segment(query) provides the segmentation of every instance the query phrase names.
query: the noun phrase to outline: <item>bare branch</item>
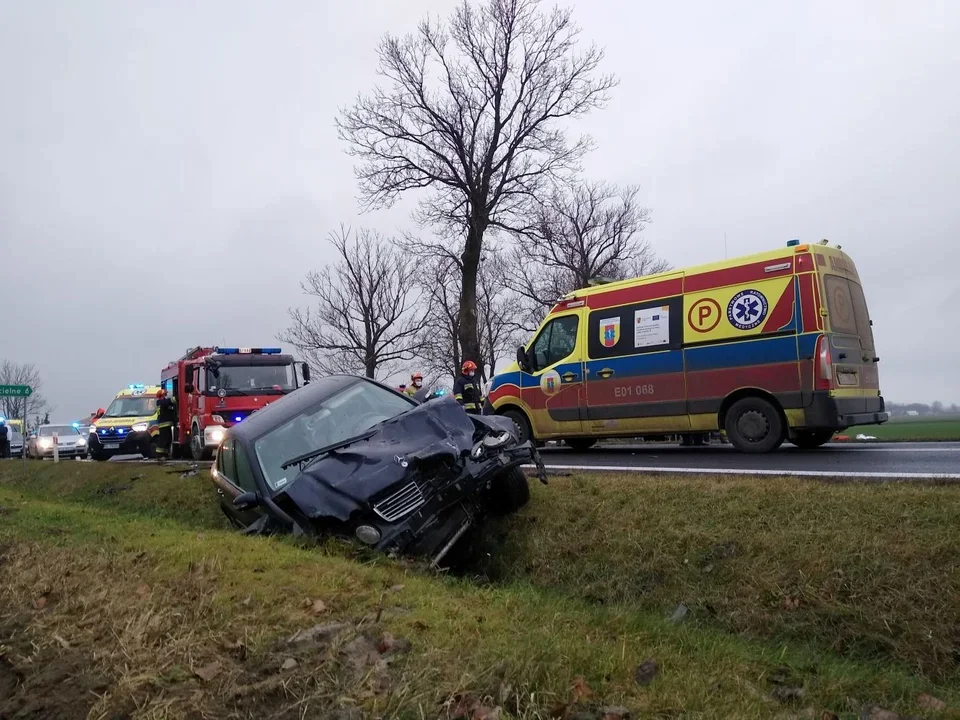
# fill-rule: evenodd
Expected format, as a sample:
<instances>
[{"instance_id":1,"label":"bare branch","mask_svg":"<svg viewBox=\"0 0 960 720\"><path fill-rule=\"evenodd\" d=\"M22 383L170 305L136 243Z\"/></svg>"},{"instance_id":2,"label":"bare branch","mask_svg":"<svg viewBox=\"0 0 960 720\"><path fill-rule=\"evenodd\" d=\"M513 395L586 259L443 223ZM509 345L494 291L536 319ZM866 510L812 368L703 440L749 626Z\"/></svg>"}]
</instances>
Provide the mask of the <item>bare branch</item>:
<instances>
[{"instance_id":1,"label":"bare branch","mask_svg":"<svg viewBox=\"0 0 960 720\"><path fill-rule=\"evenodd\" d=\"M26 385L31 387L33 392L29 397L0 397L0 415L8 419L21 419L50 409L47 402L42 393L43 383L39 371L34 364L26 363L18 363L4 359L0 366L0 385Z\"/></svg>"},{"instance_id":2,"label":"bare branch","mask_svg":"<svg viewBox=\"0 0 960 720\"><path fill-rule=\"evenodd\" d=\"M461 277L459 341L466 356L479 356L478 299L479 268L485 232L521 228L536 197L551 184L577 172L592 143L587 136L568 141L563 125L605 105L617 81L610 75L597 75L604 51L592 45L578 52L579 28L573 24L570 10L541 8L541 0L488 0L478 7L464 0L444 23L428 19L420 23L415 33L404 37L385 36L378 47L379 72L384 82L368 94L359 96L351 107L341 110L337 122L338 132L357 161L355 169L363 205L368 209L389 206L406 192L429 189L420 199L416 219L454 233L462 241L458 248L448 247L445 255L456 256Z\"/></svg>"},{"instance_id":3,"label":"bare branch","mask_svg":"<svg viewBox=\"0 0 960 720\"><path fill-rule=\"evenodd\" d=\"M390 375L399 363L414 358L425 320L417 308L419 298L415 288L415 265L396 248L396 241L385 239L373 231L362 228L354 239L350 230L341 227L340 233L331 233L330 240L339 255L338 262L307 274L301 286L305 294L314 298L314 308L290 310L291 326L279 336L281 341L290 343L304 353L311 365L325 373L357 373L372 378Z\"/></svg>"},{"instance_id":4,"label":"bare branch","mask_svg":"<svg viewBox=\"0 0 960 720\"><path fill-rule=\"evenodd\" d=\"M515 231L518 241L513 250L513 261L505 266L508 271L507 285L519 296L525 311L524 326L534 328L545 312L564 294L600 279L616 280L664 271L670 266L657 256L639 234L650 221L651 211L637 204L637 187L620 188L606 183L578 181L557 186L539 205L524 229Z\"/></svg>"}]
</instances>

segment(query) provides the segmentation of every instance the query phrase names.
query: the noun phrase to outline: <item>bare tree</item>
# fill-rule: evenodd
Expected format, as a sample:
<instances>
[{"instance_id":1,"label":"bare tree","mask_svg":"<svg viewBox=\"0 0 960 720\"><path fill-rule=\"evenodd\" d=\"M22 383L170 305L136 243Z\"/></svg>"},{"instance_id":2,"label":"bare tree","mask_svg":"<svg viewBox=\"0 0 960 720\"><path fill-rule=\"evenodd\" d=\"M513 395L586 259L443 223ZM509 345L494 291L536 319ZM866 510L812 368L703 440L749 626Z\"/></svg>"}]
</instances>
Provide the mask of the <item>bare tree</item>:
<instances>
[{"instance_id":1,"label":"bare tree","mask_svg":"<svg viewBox=\"0 0 960 720\"><path fill-rule=\"evenodd\" d=\"M528 329L538 323L544 312L565 294L601 279L617 280L660 272L669 268L668 264L654 253L640 233L649 221L651 212L637 203L638 187L619 188L604 182L585 182L580 180L558 186L538 206L532 221L526 230L518 234L512 260L508 265L510 287L520 298L525 311L524 324Z\"/></svg>"},{"instance_id":2,"label":"bare tree","mask_svg":"<svg viewBox=\"0 0 960 720\"><path fill-rule=\"evenodd\" d=\"M6 396L0 397L0 415L10 419L22 419L31 414L42 412L47 406L47 402L42 393L43 383L39 372L35 365L27 363L20 364L5 359L0 365L0 385L24 385L32 387L32 394L27 397L12 397Z\"/></svg>"},{"instance_id":3,"label":"bare tree","mask_svg":"<svg viewBox=\"0 0 960 720\"><path fill-rule=\"evenodd\" d=\"M395 371L399 362L410 360L414 357L425 321L418 308L414 265L395 245L374 231L362 228L353 239L350 230L341 227L340 233L332 232L329 238L339 257L338 261L319 270L310 272L301 286L305 294L315 299L315 308L290 310L292 325L280 335L280 340L292 344L306 356L311 365L326 373L345 372L363 374L370 378L383 377Z\"/></svg>"},{"instance_id":4,"label":"bare tree","mask_svg":"<svg viewBox=\"0 0 960 720\"><path fill-rule=\"evenodd\" d=\"M569 143L562 125L606 104L614 77L595 75L604 53L593 45L577 53L578 32L567 9L540 10L540 0L488 0L479 8L464 0L445 23L425 19L414 34L402 38L386 35L378 47L380 73L388 82L340 113L338 131L360 163L355 170L366 208L390 206L405 192L429 188L433 191L421 201L417 219L463 234L464 242L459 252L461 283L458 336L464 357L479 357L477 305L479 270L486 231L522 226L526 207L546 183L580 169L580 161L593 145L586 136Z\"/></svg>"},{"instance_id":5,"label":"bare tree","mask_svg":"<svg viewBox=\"0 0 960 720\"><path fill-rule=\"evenodd\" d=\"M460 318L460 272L459 257L449 253L439 253L427 259L423 265L424 271L420 276L423 293L431 307L425 327L419 355L431 373L455 377L459 374L462 361L468 357L461 353L459 338ZM504 257L495 247L487 247L478 274L478 292L477 301L479 346L476 358L482 380L487 379L486 364L493 373L496 360L511 346L515 324L516 305L505 285Z\"/></svg>"}]
</instances>

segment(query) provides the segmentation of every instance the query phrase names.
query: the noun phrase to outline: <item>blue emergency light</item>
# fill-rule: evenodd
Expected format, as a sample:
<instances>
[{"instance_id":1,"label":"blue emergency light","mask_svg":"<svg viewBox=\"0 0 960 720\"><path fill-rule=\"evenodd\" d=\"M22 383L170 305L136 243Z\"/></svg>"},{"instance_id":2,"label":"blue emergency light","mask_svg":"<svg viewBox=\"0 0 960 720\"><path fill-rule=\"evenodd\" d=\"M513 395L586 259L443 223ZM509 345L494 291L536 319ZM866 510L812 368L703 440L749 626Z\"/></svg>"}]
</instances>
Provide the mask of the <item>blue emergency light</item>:
<instances>
[{"instance_id":1,"label":"blue emergency light","mask_svg":"<svg viewBox=\"0 0 960 720\"><path fill-rule=\"evenodd\" d=\"M131 384L126 387L131 390L145 389L146 386L143 384Z\"/></svg>"},{"instance_id":2,"label":"blue emergency light","mask_svg":"<svg viewBox=\"0 0 960 720\"><path fill-rule=\"evenodd\" d=\"M6 418L4 416L0 416L0 422L5 422Z\"/></svg>"},{"instance_id":3,"label":"blue emergency light","mask_svg":"<svg viewBox=\"0 0 960 720\"><path fill-rule=\"evenodd\" d=\"M792 239L787 242L787 247L792 247L796 246L800 244L800 240L798 239Z\"/></svg>"},{"instance_id":4,"label":"blue emergency light","mask_svg":"<svg viewBox=\"0 0 960 720\"><path fill-rule=\"evenodd\" d=\"M71 427L78 428L80 427L80 423L78 422L73 422Z\"/></svg>"},{"instance_id":5,"label":"blue emergency light","mask_svg":"<svg viewBox=\"0 0 960 720\"><path fill-rule=\"evenodd\" d=\"M214 349L216 353L227 355L240 354L281 354L281 348L218 348L220 347Z\"/></svg>"}]
</instances>

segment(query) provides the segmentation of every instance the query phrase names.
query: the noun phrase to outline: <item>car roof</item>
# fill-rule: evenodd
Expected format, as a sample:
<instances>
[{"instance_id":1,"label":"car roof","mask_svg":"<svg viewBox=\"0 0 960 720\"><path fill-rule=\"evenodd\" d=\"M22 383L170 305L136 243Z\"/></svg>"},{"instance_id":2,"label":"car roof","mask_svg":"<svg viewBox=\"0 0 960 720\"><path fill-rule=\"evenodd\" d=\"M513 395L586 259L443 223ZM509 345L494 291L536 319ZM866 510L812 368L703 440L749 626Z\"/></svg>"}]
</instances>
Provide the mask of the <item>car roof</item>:
<instances>
[{"instance_id":1,"label":"car roof","mask_svg":"<svg viewBox=\"0 0 960 720\"><path fill-rule=\"evenodd\" d=\"M412 406L417 405L414 401L391 387L365 377L353 375L331 375L313 380L307 385L269 404L253 413L246 419L229 429L229 435L243 443L249 442L302 413L309 408L346 388L359 382L367 382L378 386L410 401Z\"/></svg>"}]
</instances>

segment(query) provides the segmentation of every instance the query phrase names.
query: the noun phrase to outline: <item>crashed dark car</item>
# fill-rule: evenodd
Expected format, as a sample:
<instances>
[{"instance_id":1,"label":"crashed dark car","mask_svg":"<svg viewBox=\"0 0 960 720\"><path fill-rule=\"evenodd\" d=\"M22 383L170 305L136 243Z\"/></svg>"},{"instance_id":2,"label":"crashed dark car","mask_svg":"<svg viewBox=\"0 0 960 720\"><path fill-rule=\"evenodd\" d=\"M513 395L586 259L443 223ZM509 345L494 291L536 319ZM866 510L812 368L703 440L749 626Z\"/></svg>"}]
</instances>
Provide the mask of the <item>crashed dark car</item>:
<instances>
[{"instance_id":1,"label":"crashed dark car","mask_svg":"<svg viewBox=\"0 0 960 720\"><path fill-rule=\"evenodd\" d=\"M228 430L211 470L222 510L235 525L252 534L289 531L313 536L344 535L390 554L426 556L437 564L469 529L491 514L510 514L529 500L529 487L521 465L535 465L541 482L547 479L537 450L530 442L520 442L519 431L509 418L468 414L452 397L423 392L417 400L369 379L351 376L332 376L319 379L262 409Z\"/></svg>"}]
</instances>

